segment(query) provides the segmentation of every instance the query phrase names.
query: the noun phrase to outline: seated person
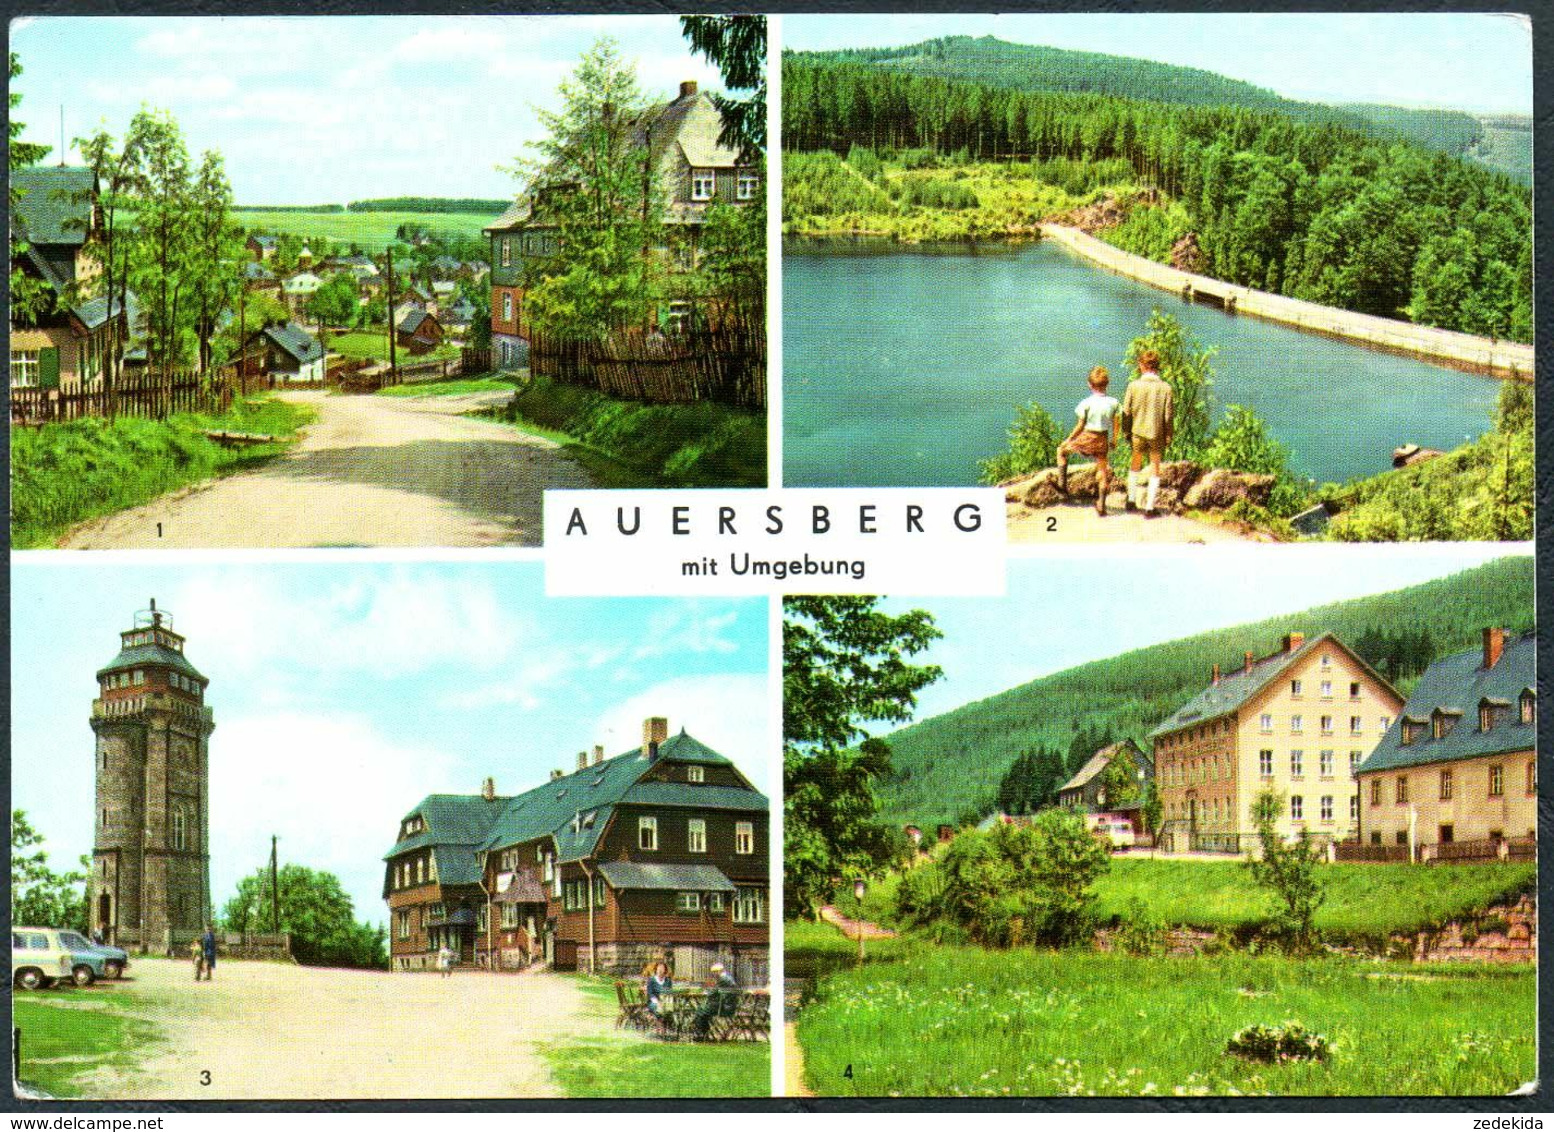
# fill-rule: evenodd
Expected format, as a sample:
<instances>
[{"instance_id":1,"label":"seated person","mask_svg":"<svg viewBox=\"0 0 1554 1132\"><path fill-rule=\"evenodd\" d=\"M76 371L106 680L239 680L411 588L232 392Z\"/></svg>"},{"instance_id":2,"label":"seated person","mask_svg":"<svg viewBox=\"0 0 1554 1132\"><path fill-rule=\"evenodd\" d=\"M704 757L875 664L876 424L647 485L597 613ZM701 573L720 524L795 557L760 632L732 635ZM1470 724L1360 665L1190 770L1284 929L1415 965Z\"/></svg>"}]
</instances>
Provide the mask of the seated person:
<instances>
[{"instance_id":1,"label":"seated person","mask_svg":"<svg viewBox=\"0 0 1554 1132\"><path fill-rule=\"evenodd\" d=\"M645 985L646 1002L648 1011L656 1017L661 1017L663 1012L662 997L673 992L674 987L667 963L661 960L651 966Z\"/></svg>"},{"instance_id":2,"label":"seated person","mask_svg":"<svg viewBox=\"0 0 1554 1132\"><path fill-rule=\"evenodd\" d=\"M734 1014L741 992L738 982L727 971L722 962L714 962L709 970L715 978L714 985L696 1014L693 1033L699 1038L707 1037L713 1017L729 1017Z\"/></svg>"}]
</instances>

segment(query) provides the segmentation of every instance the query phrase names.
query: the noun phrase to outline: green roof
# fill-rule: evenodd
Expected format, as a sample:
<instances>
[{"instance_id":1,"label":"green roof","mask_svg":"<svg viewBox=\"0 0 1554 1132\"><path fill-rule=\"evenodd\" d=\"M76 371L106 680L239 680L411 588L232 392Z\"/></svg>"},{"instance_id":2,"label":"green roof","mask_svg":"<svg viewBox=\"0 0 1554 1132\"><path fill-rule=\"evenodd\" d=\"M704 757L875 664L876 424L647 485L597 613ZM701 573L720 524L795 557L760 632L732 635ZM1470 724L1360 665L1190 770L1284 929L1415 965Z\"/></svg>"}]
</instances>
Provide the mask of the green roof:
<instances>
[{"instance_id":1,"label":"green roof","mask_svg":"<svg viewBox=\"0 0 1554 1132\"><path fill-rule=\"evenodd\" d=\"M1360 774L1534 749L1536 741L1536 723L1521 723L1518 703L1524 691L1535 690L1536 632L1507 640L1500 658L1493 668L1484 669L1482 649L1465 651L1434 661L1422 676L1400 717L1393 722L1376 748L1356 770ZM1462 716L1440 740L1427 728L1424 735L1406 746L1401 742L1405 719L1427 724L1437 709ZM1487 732L1479 729L1479 705L1486 700L1505 706L1504 718Z\"/></svg>"},{"instance_id":2,"label":"green roof","mask_svg":"<svg viewBox=\"0 0 1554 1132\"><path fill-rule=\"evenodd\" d=\"M666 762L687 764L732 766L731 761L682 731L660 743L657 760L649 760L640 747L550 781L513 798L480 847L487 851L549 836L554 837L562 862L590 856L607 823L611 807L623 802L659 805L766 811L768 799L753 789L639 781L651 767ZM575 834L570 827L574 816L584 818ZM590 811L596 815L590 826L585 820Z\"/></svg>"},{"instance_id":3,"label":"green roof","mask_svg":"<svg viewBox=\"0 0 1554 1132\"><path fill-rule=\"evenodd\" d=\"M439 844L432 849L435 857L439 884L446 885L473 885L480 881L482 871L477 861L474 846L469 844Z\"/></svg>"},{"instance_id":4,"label":"green roof","mask_svg":"<svg viewBox=\"0 0 1554 1132\"><path fill-rule=\"evenodd\" d=\"M383 856L385 860L413 850L429 846L462 845L477 848L496 818L510 799L499 795L488 801L481 795L432 794L428 796L402 818L401 823L415 816L421 817L427 828L412 836L399 841Z\"/></svg>"},{"instance_id":5,"label":"green roof","mask_svg":"<svg viewBox=\"0 0 1554 1132\"><path fill-rule=\"evenodd\" d=\"M737 887L715 866L699 864L647 864L632 862L601 862L597 869L612 888L619 890L675 890L734 893Z\"/></svg>"},{"instance_id":6,"label":"green roof","mask_svg":"<svg viewBox=\"0 0 1554 1132\"><path fill-rule=\"evenodd\" d=\"M122 649L114 659L96 673L98 679L111 672L137 667L156 666L168 667L185 675L199 680L204 684L209 682L181 653L157 644L147 644L128 648Z\"/></svg>"},{"instance_id":7,"label":"green roof","mask_svg":"<svg viewBox=\"0 0 1554 1132\"><path fill-rule=\"evenodd\" d=\"M38 165L16 170L10 174L11 186L23 193L14 210L13 221L30 243L41 245L60 244L78 246L85 243L91 210L90 197L95 188L95 178L90 168L80 167Z\"/></svg>"}]
</instances>

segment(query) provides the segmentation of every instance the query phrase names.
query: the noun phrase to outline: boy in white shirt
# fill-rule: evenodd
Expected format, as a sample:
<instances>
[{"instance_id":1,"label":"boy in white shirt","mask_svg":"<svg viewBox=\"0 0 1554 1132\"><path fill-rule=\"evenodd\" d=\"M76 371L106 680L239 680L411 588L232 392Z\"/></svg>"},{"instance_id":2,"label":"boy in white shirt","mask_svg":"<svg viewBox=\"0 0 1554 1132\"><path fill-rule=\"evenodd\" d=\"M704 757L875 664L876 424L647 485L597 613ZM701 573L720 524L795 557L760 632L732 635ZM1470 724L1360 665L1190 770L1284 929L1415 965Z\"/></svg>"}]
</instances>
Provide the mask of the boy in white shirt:
<instances>
[{"instance_id":1,"label":"boy in white shirt","mask_svg":"<svg viewBox=\"0 0 1554 1132\"><path fill-rule=\"evenodd\" d=\"M1057 452L1058 484L1060 491L1067 492L1068 457L1071 453L1089 457L1097 461L1097 486L1096 509L1099 516L1106 516L1105 502L1111 479L1108 457L1113 440L1114 424L1119 404L1117 399L1108 395L1109 374L1103 366L1097 366L1089 373L1088 384L1093 392L1076 406L1076 423L1074 429L1059 446Z\"/></svg>"}]
</instances>

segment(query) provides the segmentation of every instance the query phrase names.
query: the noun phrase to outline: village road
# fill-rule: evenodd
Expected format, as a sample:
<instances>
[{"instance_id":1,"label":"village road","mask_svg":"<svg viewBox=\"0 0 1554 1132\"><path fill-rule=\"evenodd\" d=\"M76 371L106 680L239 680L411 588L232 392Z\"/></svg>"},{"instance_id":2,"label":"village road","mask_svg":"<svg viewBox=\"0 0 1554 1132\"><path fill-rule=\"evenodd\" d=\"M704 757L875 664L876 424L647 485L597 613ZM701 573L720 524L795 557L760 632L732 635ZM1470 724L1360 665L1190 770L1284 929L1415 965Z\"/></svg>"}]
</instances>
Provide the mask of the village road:
<instances>
[{"instance_id":1,"label":"village road","mask_svg":"<svg viewBox=\"0 0 1554 1132\"><path fill-rule=\"evenodd\" d=\"M289 452L263 467L174 492L147 504L79 526L59 544L64 548L91 549L124 548L145 549L247 547L540 545L543 489L593 487L587 472L553 443L510 426L463 414L506 399L507 393L440 397L328 396L320 392L298 391L280 395L313 406L319 415Z\"/></svg>"},{"instance_id":2,"label":"village road","mask_svg":"<svg viewBox=\"0 0 1554 1132\"><path fill-rule=\"evenodd\" d=\"M1243 536L1230 529L1163 512L1155 518L1146 520L1140 512L1127 513L1119 507L1111 507L1106 518L1097 515L1091 502L1032 508L1022 503L1010 503L1007 507L1007 536L1010 542L1163 543L1205 543L1243 540Z\"/></svg>"},{"instance_id":3,"label":"village road","mask_svg":"<svg viewBox=\"0 0 1554 1132\"><path fill-rule=\"evenodd\" d=\"M212 981L195 984L188 962L135 958L127 981L93 989L109 1003L122 995L122 1009L153 1021L164 1033L163 1039L127 1071L102 1071L84 1083L86 1096L116 1099L349 1099L546 1097L559 1095L540 1050L547 1044L593 1034L610 1024L588 1009L584 994L569 978L546 972L512 975L463 970L446 979L434 972L385 972L302 967L270 962L221 960Z\"/></svg>"}]
</instances>

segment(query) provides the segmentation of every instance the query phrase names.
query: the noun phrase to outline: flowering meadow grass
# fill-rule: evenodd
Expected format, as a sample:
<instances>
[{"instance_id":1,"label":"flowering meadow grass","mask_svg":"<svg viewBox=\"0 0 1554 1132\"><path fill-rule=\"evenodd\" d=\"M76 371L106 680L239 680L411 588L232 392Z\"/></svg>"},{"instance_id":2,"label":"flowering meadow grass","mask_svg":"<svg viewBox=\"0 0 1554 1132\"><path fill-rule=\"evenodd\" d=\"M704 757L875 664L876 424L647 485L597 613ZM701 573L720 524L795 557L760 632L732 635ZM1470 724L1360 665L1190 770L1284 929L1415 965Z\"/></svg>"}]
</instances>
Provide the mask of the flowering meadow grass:
<instances>
[{"instance_id":1,"label":"flowering meadow grass","mask_svg":"<svg viewBox=\"0 0 1554 1132\"><path fill-rule=\"evenodd\" d=\"M1084 951L989 950L928 944L908 938L870 943L868 961L855 968L855 945L827 925L786 924L788 971L819 975L814 997L798 1016L808 1084L821 1095L906 1096L1498 1095L1509 1092L1535 1076L1536 986L1533 967L1425 966L1343 958L1296 960L1234 952L1208 957L1141 958ZM1233 1034L1255 1023L1278 1025L1294 1021L1330 1039L1331 1060L1270 1065L1244 1061L1223 1052Z\"/></svg>"}]
</instances>

